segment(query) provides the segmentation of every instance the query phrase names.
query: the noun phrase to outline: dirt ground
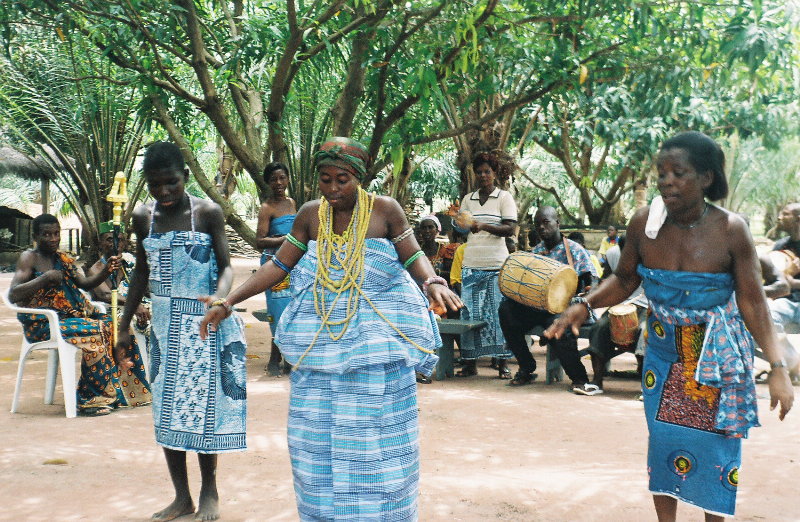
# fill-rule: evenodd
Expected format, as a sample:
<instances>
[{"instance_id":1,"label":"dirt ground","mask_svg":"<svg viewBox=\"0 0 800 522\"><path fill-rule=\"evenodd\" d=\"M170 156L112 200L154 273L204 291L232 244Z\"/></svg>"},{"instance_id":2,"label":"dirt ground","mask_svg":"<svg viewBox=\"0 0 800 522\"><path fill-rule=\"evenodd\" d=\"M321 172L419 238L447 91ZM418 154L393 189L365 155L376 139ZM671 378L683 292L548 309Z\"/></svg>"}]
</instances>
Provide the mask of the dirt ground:
<instances>
[{"instance_id":1,"label":"dirt ground","mask_svg":"<svg viewBox=\"0 0 800 522\"><path fill-rule=\"evenodd\" d=\"M521 389L507 388L484 363L477 378L448 380L419 386L422 465L421 472L420 519L472 521L644 521L656 519L647 489L646 456L646 426L635 378L608 377L604 396L584 397L568 393L564 384L545 385L542 381ZM171 485L161 451L154 442L150 407L120 410L106 417L65 419L60 380L54 405L42 405L46 355L36 354L27 362L19 414L9 414L18 360L21 330L13 314L0 305L0 493L0 520L144 520L171 501ZM288 379L264 377L270 339L269 328L248 313L264 307L263 297L253 298L242 304L247 325L249 383L248 452L220 456L219 475L222 520L297 520L286 441ZM781 521L800 520L797 478L800 473L800 406L782 423L769 408L766 385L759 385L762 428L755 429L745 443L736 520ZM257 260L235 259L236 281L241 282L257 264ZM613 361L612 371L634 370L635 359L624 354ZM698 509L682 505L679 509L680 520L702 520ZM199 491L199 475L194 457L190 459L190 474L195 496ZM12 274L0 274L0 291L6 292ZM542 366L544 353L538 348L535 355Z\"/></svg>"}]
</instances>

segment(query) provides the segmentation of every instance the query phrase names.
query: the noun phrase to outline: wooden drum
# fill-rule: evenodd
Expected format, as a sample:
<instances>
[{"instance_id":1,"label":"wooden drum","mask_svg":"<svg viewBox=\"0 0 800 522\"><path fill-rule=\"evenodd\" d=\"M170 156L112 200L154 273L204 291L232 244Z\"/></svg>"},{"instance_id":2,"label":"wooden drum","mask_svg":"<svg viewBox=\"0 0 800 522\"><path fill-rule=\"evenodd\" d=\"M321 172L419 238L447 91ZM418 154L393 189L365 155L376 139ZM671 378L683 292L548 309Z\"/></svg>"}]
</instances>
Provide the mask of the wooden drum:
<instances>
[{"instance_id":1,"label":"wooden drum","mask_svg":"<svg viewBox=\"0 0 800 522\"><path fill-rule=\"evenodd\" d=\"M557 261L543 256L520 251L511 254L507 259L500 270L498 283L501 292L507 297L522 304L547 311L553 314L559 314L566 309L577 288L578 278L577 274L572 268Z\"/></svg>"},{"instance_id":2,"label":"wooden drum","mask_svg":"<svg viewBox=\"0 0 800 522\"><path fill-rule=\"evenodd\" d=\"M637 309L635 305L628 303L622 303L609 308L608 313L610 324L610 331L611 341L618 346L623 347L630 346L636 343L639 324Z\"/></svg>"}]
</instances>

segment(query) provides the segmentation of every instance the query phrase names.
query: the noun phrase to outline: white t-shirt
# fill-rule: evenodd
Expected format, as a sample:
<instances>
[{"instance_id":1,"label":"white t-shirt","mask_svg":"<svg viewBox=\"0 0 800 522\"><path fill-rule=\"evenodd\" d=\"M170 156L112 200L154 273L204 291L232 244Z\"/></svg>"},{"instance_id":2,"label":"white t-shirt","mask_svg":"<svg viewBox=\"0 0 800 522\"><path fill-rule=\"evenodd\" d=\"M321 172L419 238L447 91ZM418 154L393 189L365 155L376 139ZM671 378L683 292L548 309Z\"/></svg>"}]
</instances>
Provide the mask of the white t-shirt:
<instances>
[{"instance_id":1,"label":"white t-shirt","mask_svg":"<svg viewBox=\"0 0 800 522\"><path fill-rule=\"evenodd\" d=\"M500 268L509 254L504 237L497 236L486 231L468 234L463 261L463 267L468 268L488 270ZM485 204L481 205L479 191L467 194L462 201L460 209L469 211L477 221L494 225L501 225L503 220L517 221L517 207L510 193L496 187L486 200Z\"/></svg>"}]
</instances>

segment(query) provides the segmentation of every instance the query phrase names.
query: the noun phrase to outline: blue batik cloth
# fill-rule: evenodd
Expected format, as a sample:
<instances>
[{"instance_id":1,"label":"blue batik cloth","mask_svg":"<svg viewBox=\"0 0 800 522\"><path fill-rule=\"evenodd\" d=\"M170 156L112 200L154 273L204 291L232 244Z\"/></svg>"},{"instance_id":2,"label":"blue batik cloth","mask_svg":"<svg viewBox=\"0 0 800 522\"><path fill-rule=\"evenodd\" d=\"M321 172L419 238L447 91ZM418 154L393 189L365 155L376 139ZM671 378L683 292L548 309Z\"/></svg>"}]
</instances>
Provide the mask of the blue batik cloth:
<instances>
[{"instance_id":1,"label":"blue batik cloth","mask_svg":"<svg viewBox=\"0 0 800 522\"><path fill-rule=\"evenodd\" d=\"M274 335L276 326L283 312L288 305L291 299L291 289L287 287L286 289L274 291L271 289L265 290L266 303L269 323ZM281 235L286 235L290 233L296 216L295 214L288 214L272 219L270 223L268 235L272 236ZM261 265L265 264L276 253L277 249L268 248L263 250L261 258Z\"/></svg>"},{"instance_id":2,"label":"blue batik cloth","mask_svg":"<svg viewBox=\"0 0 800 522\"><path fill-rule=\"evenodd\" d=\"M245 342L241 320L234 315L222 321L217 330L204 341L199 338L199 324L207 309L205 304L197 300L198 296L213 295L217 285L217 265L210 234L185 231L154 233L143 240L150 268L150 287L152 302L151 371L155 433L157 443L170 449L203 453L219 453L246 449L246 395Z\"/></svg>"},{"instance_id":3,"label":"blue batik cloth","mask_svg":"<svg viewBox=\"0 0 800 522\"><path fill-rule=\"evenodd\" d=\"M734 514L741 454L741 439L750 427L758 426L752 370L753 342L738 312L733 294L733 280L730 274L685 272L649 269L640 265L638 269L646 296L650 301L643 378L644 405L649 431L648 462L651 493L674 497L715 514L730 515Z\"/></svg>"},{"instance_id":4,"label":"blue batik cloth","mask_svg":"<svg viewBox=\"0 0 800 522\"><path fill-rule=\"evenodd\" d=\"M499 321L498 308L503 298L498 285L499 271L467 268L462 268L462 287L461 298L464 305L460 313L461 320L468 321L485 321L487 325L482 328L472 330L461 335L460 355L463 359L472 360L482 357L494 357L505 359L513 358L513 353L507 349L506 344Z\"/></svg>"},{"instance_id":5,"label":"blue batik cloth","mask_svg":"<svg viewBox=\"0 0 800 522\"><path fill-rule=\"evenodd\" d=\"M364 296L360 296L358 310L340 341L333 340L324 328L311 349L292 373L288 428L288 437L298 509L301 520L416 520L419 468L418 419L415 370L430 375L438 358L421 350L399 335L372 307ZM435 350L440 343L438 328L426 298L399 261L394 245L386 239L367 239L364 265L365 275L361 287L366 296L388 321L425 350ZM322 321L315 309L313 291L317 266L316 241L309 241L307 252L292 271L292 301L283 314L277 328L276 341L286 359L295 365L312 343ZM334 323L345 318L345 305L336 307L329 320ZM339 298L346 304L347 294ZM334 279L342 275L334 271Z\"/></svg>"}]
</instances>

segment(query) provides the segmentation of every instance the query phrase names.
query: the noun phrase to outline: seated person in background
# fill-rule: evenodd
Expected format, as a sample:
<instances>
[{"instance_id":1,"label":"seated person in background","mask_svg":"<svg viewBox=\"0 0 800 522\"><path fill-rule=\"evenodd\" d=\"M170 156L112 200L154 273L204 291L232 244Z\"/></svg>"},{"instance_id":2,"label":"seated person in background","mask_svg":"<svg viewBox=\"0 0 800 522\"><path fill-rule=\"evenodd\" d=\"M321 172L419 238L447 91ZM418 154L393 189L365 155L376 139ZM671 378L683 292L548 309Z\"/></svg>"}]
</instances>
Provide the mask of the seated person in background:
<instances>
[{"instance_id":1,"label":"seated person in background","mask_svg":"<svg viewBox=\"0 0 800 522\"><path fill-rule=\"evenodd\" d=\"M450 285L450 270L452 265L454 254L459 244L453 243L442 244L435 240L441 232L442 228L439 220L434 214L421 217L418 227L421 248L432 265L437 276L443 277Z\"/></svg>"},{"instance_id":2,"label":"seated person in background","mask_svg":"<svg viewBox=\"0 0 800 522\"><path fill-rule=\"evenodd\" d=\"M792 383L800 383L800 355L788 339L780 315L773 312L776 300L780 301L792 299L791 286L785 273L776 267L769 254L759 256L764 291L768 299L768 304L770 308L778 342L783 348L785 358ZM764 372L756 377L759 382ZM783 304L778 303L779 310Z\"/></svg>"},{"instance_id":3,"label":"seated person in background","mask_svg":"<svg viewBox=\"0 0 800 522\"><path fill-rule=\"evenodd\" d=\"M589 337L590 341L589 350L592 362L593 374L593 382L602 391L606 365L609 360L620 353L616 348L630 349L631 346L619 347L611 340L611 319L607 310L591 327ZM641 335L642 325L646 319L648 302L640 285L625 302L636 306L639 329L636 334L635 353L637 360L637 371L640 371L644 353L644 345ZM618 244L611 247L606 253L603 265L604 269L603 278L607 277L616 270L620 257L621 250L625 244L625 236L621 235L618 239Z\"/></svg>"},{"instance_id":4,"label":"seated person in background","mask_svg":"<svg viewBox=\"0 0 800 522\"><path fill-rule=\"evenodd\" d=\"M618 240L617 233L617 228L613 225L609 225L607 229L607 237L603 238L597 253L602 258L604 258L608 249L617 244Z\"/></svg>"},{"instance_id":5,"label":"seated person in background","mask_svg":"<svg viewBox=\"0 0 800 522\"><path fill-rule=\"evenodd\" d=\"M575 231L568 234L567 238L577 243L583 247L586 248L584 235L581 232ZM601 263L595 254L588 250L587 250L590 260L595 268L596 274L598 274L598 278L602 273L603 269ZM591 286L593 286L599 281L594 280Z\"/></svg>"},{"instance_id":6,"label":"seated person in background","mask_svg":"<svg viewBox=\"0 0 800 522\"><path fill-rule=\"evenodd\" d=\"M781 210L778 220L778 229L789 234L775 242L773 251L784 251L788 258L792 259L784 271L791 292L788 296L775 299L768 302L772 318L779 334L783 334L787 327L800 328L800 273L800 223L800 203L790 203Z\"/></svg>"},{"instance_id":7,"label":"seated person in background","mask_svg":"<svg viewBox=\"0 0 800 522\"><path fill-rule=\"evenodd\" d=\"M129 275L135 266L135 257L127 251L128 247L128 238L122 226L118 236L118 252L120 252L120 268L113 274L109 274L107 278L91 291L92 299L107 303L111 303L112 283L112 277L116 279L120 316L127 297L130 281ZM100 223L99 229L100 235L99 239L100 259L88 269L89 276L93 276L100 272L104 271L109 259L114 255L113 232L113 221ZM151 318L149 303L143 301L137 308L134 328L143 334L147 332Z\"/></svg>"},{"instance_id":8,"label":"seated person in background","mask_svg":"<svg viewBox=\"0 0 800 522\"><path fill-rule=\"evenodd\" d=\"M499 307L500 324L509 349L518 360L519 370L509 385L515 386L529 384L534 381L536 364L525 340L526 333L536 326L549 327L557 316L546 311L532 308L504 297ZM566 238L561 234L558 214L553 207L546 206L540 208L535 215L534 224L542 240L531 252L554 259L564 264L570 264L578 274L579 279L577 293L585 293L591 285L593 278L597 275L586 250L578 244ZM576 337L569 330L559 339L550 342L565 371L572 381L572 391L577 394L594 395L601 392L596 385L589 383L588 376L578 353ZM564 247L569 246L569 253Z\"/></svg>"},{"instance_id":9,"label":"seated person in background","mask_svg":"<svg viewBox=\"0 0 800 522\"><path fill-rule=\"evenodd\" d=\"M80 291L95 288L108 278L109 274L120 267L119 257L111 257L104 269L87 278L70 256L58 250L60 242L60 226L58 220L50 214L42 214L33 220L33 232L36 248L22 252L10 285L9 300L22 307L53 309L58 313L62 336L82 351L81 362L81 376L78 383L77 396L78 413L87 416L106 415L119 406L137 406L147 404L152 400L138 346L132 345L131 358L135 365L120 373L112 356L111 334L112 326L110 316L98 312ZM50 337L48 322L43 316L34 314L18 314L26 339L31 342L45 341Z\"/></svg>"},{"instance_id":10,"label":"seated person in background","mask_svg":"<svg viewBox=\"0 0 800 522\"><path fill-rule=\"evenodd\" d=\"M617 244L611 247L606 251L605 256L602 261L602 272L601 279L604 279L610 276L615 270L620 258L622 249L625 243L625 234L619 236Z\"/></svg>"},{"instance_id":11,"label":"seated person in background","mask_svg":"<svg viewBox=\"0 0 800 522\"><path fill-rule=\"evenodd\" d=\"M462 275L462 265L465 247L466 247L466 243L461 243L455 250L450 272L450 281L451 287L456 294L461 295Z\"/></svg>"}]
</instances>

